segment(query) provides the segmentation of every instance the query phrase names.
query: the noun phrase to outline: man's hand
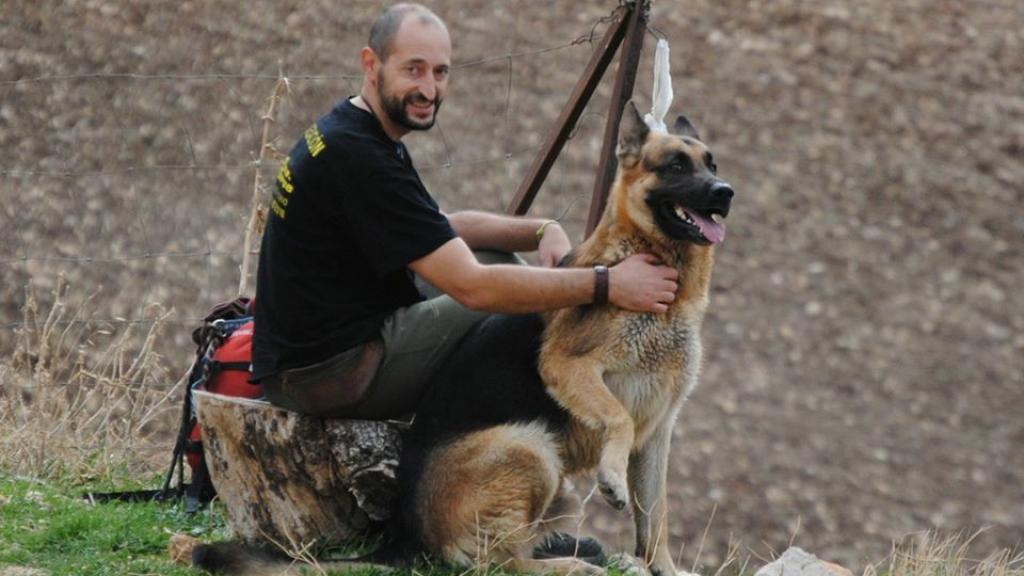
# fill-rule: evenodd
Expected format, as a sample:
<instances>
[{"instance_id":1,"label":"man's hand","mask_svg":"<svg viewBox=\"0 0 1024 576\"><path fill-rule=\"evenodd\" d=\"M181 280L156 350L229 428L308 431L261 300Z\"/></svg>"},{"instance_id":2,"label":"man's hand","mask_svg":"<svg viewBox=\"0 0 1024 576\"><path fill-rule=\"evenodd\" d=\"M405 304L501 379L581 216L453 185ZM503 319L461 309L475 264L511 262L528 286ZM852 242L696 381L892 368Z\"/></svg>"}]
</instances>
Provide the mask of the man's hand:
<instances>
[{"instance_id":1,"label":"man's hand","mask_svg":"<svg viewBox=\"0 0 1024 576\"><path fill-rule=\"evenodd\" d=\"M552 221L545 226L538 247L538 260L541 267L556 268L566 254L572 249L571 243L564 229L556 221Z\"/></svg>"},{"instance_id":2,"label":"man's hand","mask_svg":"<svg viewBox=\"0 0 1024 576\"><path fill-rule=\"evenodd\" d=\"M657 264L658 260L654 256L647 254L636 254L609 268L609 300L613 305L632 311L662 313L667 311L670 304L674 301L678 287L678 273L675 269Z\"/></svg>"}]
</instances>

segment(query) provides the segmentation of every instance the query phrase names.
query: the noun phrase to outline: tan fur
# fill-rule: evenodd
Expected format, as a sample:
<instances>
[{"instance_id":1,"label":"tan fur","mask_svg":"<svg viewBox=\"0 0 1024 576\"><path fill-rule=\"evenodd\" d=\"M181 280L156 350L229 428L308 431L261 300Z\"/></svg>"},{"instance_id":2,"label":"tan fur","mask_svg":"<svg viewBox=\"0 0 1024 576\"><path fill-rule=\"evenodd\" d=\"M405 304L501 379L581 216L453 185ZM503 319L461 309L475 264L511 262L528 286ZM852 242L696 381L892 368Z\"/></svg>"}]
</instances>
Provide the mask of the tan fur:
<instances>
[{"instance_id":1,"label":"tan fur","mask_svg":"<svg viewBox=\"0 0 1024 576\"><path fill-rule=\"evenodd\" d=\"M700 164L706 149L699 141L654 134L648 136L639 157L624 159L600 226L578 250L572 266L612 265L635 253L648 252L679 271L680 288L667 314L633 314L610 305L581 314L576 308L550 313L540 360L541 373L551 395L577 420L563 450L568 473L595 468L602 492L612 505L621 508L632 501L637 528L637 553L660 575L676 573L668 550L664 487L665 464L648 462L648 469L661 471L652 476L632 465L631 459L666 459L671 427L687 393L696 386L701 358L699 330L707 303L713 257L712 247L671 241L659 230L645 201L647 191L657 184L657 176L648 169L672 151L681 150ZM636 500L637 489L652 495L645 504ZM660 443L655 449L640 450L652 443Z\"/></svg>"},{"instance_id":2,"label":"tan fur","mask_svg":"<svg viewBox=\"0 0 1024 576\"><path fill-rule=\"evenodd\" d=\"M573 416L566 436L555 438L538 425L507 425L469 434L442 448L432 456L424 472L426 491L420 498L420 517L430 519L425 536L427 548L441 551L446 561L465 566L494 563L522 571L564 574L575 572L598 573L602 570L574 559L534 560L529 557L534 542L551 528L545 515L564 494L563 475L596 471L601 490L614 506L632 504L637 532L637 553L659 576L676 576L669 550L665 500L665 476L672 425L687 394L696 386L701 358L699 330L707 303L713 256L713 248L669 239L660 231L645 201L646 193L660 182L650 167L679 149L701 164L707 149L699 141L652 133L646 139L639 155L620 155L620 170L599 228L576 251L571 266L612 265L635 253L650 253L679 271L679 291L667 314L636 314L608 305L559 310L547 315L539 369L551 396Z\"/></svg>"},{"instance_id":3,"label":"tan fur","mask_svg":"<svg viewBox=\"0 0 1024 576\"><path fill-rule=\"evenodd\" d=\"M539 521L560 492L562 472L556 441L540 424L500 426L469 434L437 450L423 474L429 479L418 502L421 517L432 519L424 535L427 548L441 551L445 559L460 565L475 565L482 557L500 563L521 556L530 549Z\"/></svg>"}]
</instances>

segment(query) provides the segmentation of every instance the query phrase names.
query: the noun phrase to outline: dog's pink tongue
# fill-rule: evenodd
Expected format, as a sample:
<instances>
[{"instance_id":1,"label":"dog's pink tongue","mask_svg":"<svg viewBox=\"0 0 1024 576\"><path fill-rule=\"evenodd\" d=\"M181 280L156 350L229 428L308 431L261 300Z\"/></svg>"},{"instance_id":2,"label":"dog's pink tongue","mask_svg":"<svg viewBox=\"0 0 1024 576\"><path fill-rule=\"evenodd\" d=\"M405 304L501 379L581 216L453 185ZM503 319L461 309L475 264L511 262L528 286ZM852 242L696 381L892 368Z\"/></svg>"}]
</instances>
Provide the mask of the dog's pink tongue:
<instances>
[{"instance_id":1,"label":"dog's pink tongue","mask_svg":"<svg viewBox=\"0 0 1024 576\"><path fill-rule=\"evenodd\" d=\"M687 210L687 213L698 226L704 236L713 244L717 244L723 241L725 236L725 224L717 223L694 212Z\"/></svg>"}]
</instances>

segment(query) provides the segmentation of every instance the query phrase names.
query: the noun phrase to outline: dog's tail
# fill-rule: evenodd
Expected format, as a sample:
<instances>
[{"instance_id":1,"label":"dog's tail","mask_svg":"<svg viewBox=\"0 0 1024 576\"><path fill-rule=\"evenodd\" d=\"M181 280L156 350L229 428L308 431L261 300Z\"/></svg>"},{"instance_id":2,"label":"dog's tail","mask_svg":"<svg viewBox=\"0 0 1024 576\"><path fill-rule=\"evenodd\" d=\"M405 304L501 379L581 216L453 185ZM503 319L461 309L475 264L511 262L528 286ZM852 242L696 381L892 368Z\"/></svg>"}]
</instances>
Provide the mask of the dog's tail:
<instances>
[{"instance_id":1,"label":"dog's tail","mask_svg":"<svg viewBox=\"0 0 1024 576\"><path fill-rule=\"evenodd\" d=\"M191 558L192 566L214 574L219 574L227 576L236 575L244 575L260 576L274 574L299 574L298 570L290 570L288 565L289 559L286 555L265 548L229 542L220 542L207 544L198 544L192 549Z\"/></svg>"},{"instance_id":2,"label":"dog's tail","mask_svg":"<svg viewBox=\"0 0 1024 576\"><path fill-rule=\"evenodd\" d=\"M226 576L288 576L304 574L301 569L306 563L288 556L280 550L231 542L220 542L207 544L198 544L192 549L191 560L192 566L214 574ZM375 568L385 570L405 565L409 563L406 547L390 541L377 550L353 559L318 563L319 567L324 570L343 569Z\"/></svg>"}]
</instances>

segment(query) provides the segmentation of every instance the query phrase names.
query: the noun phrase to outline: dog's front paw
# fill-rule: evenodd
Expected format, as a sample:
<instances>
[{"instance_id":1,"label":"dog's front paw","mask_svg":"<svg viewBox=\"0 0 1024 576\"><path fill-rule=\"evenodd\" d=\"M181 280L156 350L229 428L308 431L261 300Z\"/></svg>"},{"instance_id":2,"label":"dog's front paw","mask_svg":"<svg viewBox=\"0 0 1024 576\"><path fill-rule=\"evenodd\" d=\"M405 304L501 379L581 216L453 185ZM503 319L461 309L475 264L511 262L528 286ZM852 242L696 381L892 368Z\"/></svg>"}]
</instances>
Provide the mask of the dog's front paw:
<instances>
[{"instance_id":1,"label":"dog's front paw","mask_svg":"<svg viewBox=\"0 0 1024 576\"><path fill-rule=\"evenodd\" d=\"M625 508L629 500L627 483L625 478L625 474L608 468L601 468L598 472L598 485L602 495L609 504L617 510L621 510Z\"/></svg>"},{"instance_id":2,"label":"dog's front paw","mask_svg":"<svg viewBox=\"0 0 1024 576\"><path fill-rule=\"evenodd\" d=\"M607 566L620 572L625 576L652 576L644 562L632 555L627 553L617 553L608 558Z\"/></svg>"}]
</instances>

